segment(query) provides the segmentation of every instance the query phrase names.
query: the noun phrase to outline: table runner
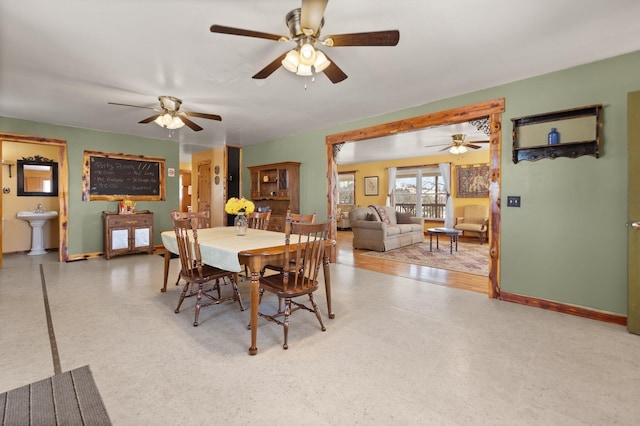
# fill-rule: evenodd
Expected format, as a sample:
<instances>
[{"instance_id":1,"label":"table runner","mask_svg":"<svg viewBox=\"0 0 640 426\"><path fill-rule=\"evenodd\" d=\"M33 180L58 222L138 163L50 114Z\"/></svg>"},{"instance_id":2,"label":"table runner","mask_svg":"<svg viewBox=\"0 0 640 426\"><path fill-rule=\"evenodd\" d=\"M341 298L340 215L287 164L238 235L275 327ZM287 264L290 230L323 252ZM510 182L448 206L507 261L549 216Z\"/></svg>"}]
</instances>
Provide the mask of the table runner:
<instances>
[{"instance_id":1,"label":"table runner","mask_svg":"<svg viewBox=\"0 0 640 426\"><path fill-rule=\"evenodd\" d=\"M246 236L236 236L234 226L224 227L206 228L198 230L198 238L200 245L202 261L206 264L233 272L240 272L244 270L239 263L238 253L244 251L284 245L285 233L248 228ZM175 231L163 231L161 235L165 248L175 254L179 254Z\"/></svg>"}]
</instances>

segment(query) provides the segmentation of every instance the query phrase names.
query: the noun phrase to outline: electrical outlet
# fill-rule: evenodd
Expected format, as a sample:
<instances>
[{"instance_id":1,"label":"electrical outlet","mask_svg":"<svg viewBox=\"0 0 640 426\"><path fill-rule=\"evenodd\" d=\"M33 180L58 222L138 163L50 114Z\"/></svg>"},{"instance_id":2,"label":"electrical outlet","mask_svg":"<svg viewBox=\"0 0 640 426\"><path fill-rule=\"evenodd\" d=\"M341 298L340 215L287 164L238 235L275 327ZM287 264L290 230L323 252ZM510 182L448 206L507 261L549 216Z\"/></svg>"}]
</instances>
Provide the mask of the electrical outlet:
<instances>
[{"instance_id":1,"label":"electrical outlet","mask_svg":"<svg viewBox=\"0 0 640 426\"><path fill-rule=\"evenodd\" d=\"M521 199L520 196L507 196L507 207L520 207L521 203L520 204Z\"/></svg>"}]
</instances>

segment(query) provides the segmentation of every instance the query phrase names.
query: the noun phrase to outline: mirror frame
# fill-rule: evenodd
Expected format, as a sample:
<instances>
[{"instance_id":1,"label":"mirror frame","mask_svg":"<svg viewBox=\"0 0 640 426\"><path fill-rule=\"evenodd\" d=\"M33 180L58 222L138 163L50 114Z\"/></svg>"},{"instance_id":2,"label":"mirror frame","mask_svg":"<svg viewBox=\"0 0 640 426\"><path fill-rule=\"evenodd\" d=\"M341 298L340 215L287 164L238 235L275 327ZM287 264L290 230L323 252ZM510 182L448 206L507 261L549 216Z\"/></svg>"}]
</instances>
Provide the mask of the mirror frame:
<instances>
[{"instance_id":1,"label":"mirror frame","mask_svg":"<svg viewBox=\"0 0 640 426\"><path fill-rule=\"evenodd\" d=\"M17 160L17 196L45 196L58 197L58 163L53 161ZM24 165L52 166L52 192L26 192L24 186Z\"/></svg>"}]
</instances>

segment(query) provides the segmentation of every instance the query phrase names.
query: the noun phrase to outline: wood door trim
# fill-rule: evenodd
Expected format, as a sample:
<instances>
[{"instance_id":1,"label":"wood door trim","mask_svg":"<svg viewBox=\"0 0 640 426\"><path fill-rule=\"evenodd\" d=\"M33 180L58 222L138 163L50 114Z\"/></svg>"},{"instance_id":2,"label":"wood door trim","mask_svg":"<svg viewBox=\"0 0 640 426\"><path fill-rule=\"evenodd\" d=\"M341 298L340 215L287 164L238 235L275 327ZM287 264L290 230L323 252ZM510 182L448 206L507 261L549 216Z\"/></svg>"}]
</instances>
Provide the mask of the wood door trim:
<instances>
[{"instance_id":1,"label":"wood door trim","mask_svg":"<svg viewBox=\"0 0 640 426\"><path fill-rule=\"evenodd\" d=\"M501 157L501 128L502 114L505 108L505 102L504 97L488 101L395 121L347 131L329 135L325 137L327 164L327 217L333 217L330 232L330 238L335 239L337 232L337 224L333 214L337 207L337 165L335 158L342 144L346 142L362 141L392 134L412 131L424 128L445 125L462 123L474 119L489 117L490 121L490 202L491 226L489 230L490 236L490 247L488 293L490 298L500 298L500 279L499 275L500 253L500 201ZM331 261L335 261L335 247L332 247Z\"/></svg>"}]
</instances>

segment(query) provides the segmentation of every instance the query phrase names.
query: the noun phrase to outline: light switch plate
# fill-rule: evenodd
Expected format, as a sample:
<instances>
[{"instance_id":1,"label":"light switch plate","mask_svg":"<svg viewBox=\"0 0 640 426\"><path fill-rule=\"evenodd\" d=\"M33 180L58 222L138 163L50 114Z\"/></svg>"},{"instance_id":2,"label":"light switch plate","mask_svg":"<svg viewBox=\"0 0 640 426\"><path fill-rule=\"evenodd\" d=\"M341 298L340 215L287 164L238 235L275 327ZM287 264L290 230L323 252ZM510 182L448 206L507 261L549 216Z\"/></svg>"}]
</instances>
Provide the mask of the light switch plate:
<instances>
[{"instance_id":1,"label":"light switch plate","mask_svg":"<svg viewBox=\"0 0 640 426\"><path fill-rule=\"evenodd\" d=\"M520 207L521 203L520 205L521 200L520 196L507 196L507 207Z\"/></svg>"}]
</instances>

